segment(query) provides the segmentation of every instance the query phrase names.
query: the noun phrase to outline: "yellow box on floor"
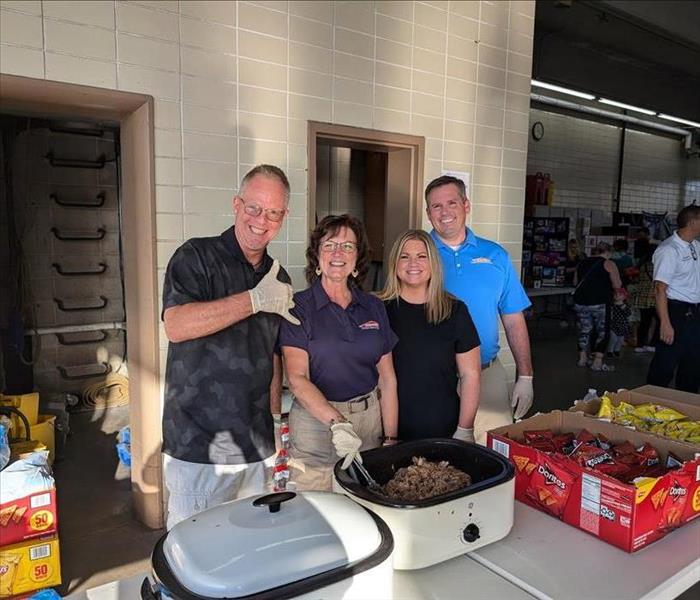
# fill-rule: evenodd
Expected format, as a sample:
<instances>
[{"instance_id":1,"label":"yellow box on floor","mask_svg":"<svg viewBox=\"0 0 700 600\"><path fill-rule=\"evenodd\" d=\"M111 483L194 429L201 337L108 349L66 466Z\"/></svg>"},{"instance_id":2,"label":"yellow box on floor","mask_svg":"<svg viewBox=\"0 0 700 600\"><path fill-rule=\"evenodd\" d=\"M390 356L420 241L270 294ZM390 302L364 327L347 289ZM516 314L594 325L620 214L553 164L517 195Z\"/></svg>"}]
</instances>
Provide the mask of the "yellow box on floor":
<instances>
[{"instance_id":1,"label":"yellow box on floor","mask_svg":"<svg viewBox=\"0 0 700 600\"><path fill-rule=\"evenodd\" d=\"M30 425L35 425L38 421L39 397L39 393L31 393L22 395L0 395L0 406L12 407L20 411L27 419ZM13 423L13 430L10 437L18 439L25 439L26 436L24 424L20 417L15 414L9 416Z\"/></svg>"},{"instance_id":2,"label":"yellow box on floor","mask_svg":"<svg viewBox=\"0 0 700 600\"><path fill-rule=\"evenodd\" d=\"M41 449L42 444L49 452L48 464L53 464L55 457L55 423L56 417L53 415L39 415L37 424L30 425L30 442L27 442L23 437L21 441L14 442L10 444L11 452L17 455L23 452L29 447L34 447L34 449Z\"/></svg>"},{"instance_id":3,"label":"yellow box on floor","mask_svg":"<svg viewBox=\"0 0 700 600\"><path fill-rule=\"evenodd\" d=\"M52 536L41 540L33 540L5 547L0 549L0 597L4 598L61 584L59 540L57 536Z\"/></svg>"},{"instance_id":4,"label":"yellow box on floor","mask_svg":"<svg viewBox=\"0 0 700 600\"><path fill-rule=\"evenodd\" d=\"M49 464L53 464L55 457L55 425L56 415L39 415L37 424L30 425L30 436L31 440L42 442L49 451Z\"/></svg>"},{"instance_id":5,"label":"yellow box on floor","mask_svg":"<svg viewBox=\"0 0 700 600\"><path fill-rule=\"evenodd\" d=\"M10 459L13 460L24 459L34 452L47 450L46 446L43 442L36 440L31 440L29 441L23 441L12 443L10 447L11 451Z\"/></svg>"}]
</instances>

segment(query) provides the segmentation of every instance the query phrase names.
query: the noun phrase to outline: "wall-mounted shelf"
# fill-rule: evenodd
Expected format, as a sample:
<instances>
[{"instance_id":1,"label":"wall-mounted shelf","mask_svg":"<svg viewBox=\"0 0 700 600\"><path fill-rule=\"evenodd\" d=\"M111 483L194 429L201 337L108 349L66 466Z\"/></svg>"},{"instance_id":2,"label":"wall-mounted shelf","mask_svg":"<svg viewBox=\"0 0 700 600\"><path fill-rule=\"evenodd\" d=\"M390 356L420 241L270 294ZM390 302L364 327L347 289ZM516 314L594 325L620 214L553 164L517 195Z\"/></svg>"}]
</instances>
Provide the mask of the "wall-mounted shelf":
<instances>
[{"instance_id":1,"label":"wall-mounted shelf","mask_svg":"<svg viewBox=\"0 0 700 600\"><path fill-rule=\"evenodd\" d=\"M55 157L53 153L50 152L44 156L49 162L52 167L76 168L91 169L102 169L107 161L104 155L101 155L95 160L60 158Z\"/></svg>"},{"instance_id":2,"label":"wall-mounted shelf","mask_svg":"<svg viewBox=\"0 0 700 600\"><path fill-rule=\"evenodd\" d=\"M91 208L98 208L104 205L106 198L105 192L99 192L93 202L82 202L61 200L57 194L50 194L49 198L54 201L58 205L64 207Z\"/></svg>"},{"instance_id":3,"label":"wall-mounted shelf","mask_svg":"<svg viewBox=\"0 0 700 600\"><path fill-rule=\"evenodd\" d=\"M92 310L99 310L104 308L108 305L108 300L105 296L100 296L101 304L97 305L75 305L71 306L67 305L80 301L73 299L67 301L57 298L53 298L59 309L65 312L85 311Z\"/></svg>"},{"instance_id":4,"label":"wall-mounted shelf","mask_svg":"<svg viewBox=\"0 0 700 600\"><path fill-rule=\"evenodd\" d=\"M103 239L105 237L106 231L103 227L98 228L95 233L89 232L75 232L69 233L61 232L57 227L52 227L51 231L58 240L65 241L94 241Z\"/></svg>"},{"instance_id":5,"label":"wall-mounted shelf","mask_svg":"<svg viewBox=\"0 0 700 600\"><path fill-rule=\"evenodd\" d=\"M97 363L99 364L81 365L66 367L60 365L56 367L63 379L70 380L75 380L90 379L92 378L106 375L111 372L111 366L107 363Z\"/></svg>"},{"instance_id":6,"label":"wall-mounted shelf","mask_svg":"<svg viewBox=\"0 0 700 600\"><path fill-rule=\"evenodd\" d=\"M107 269L107 264L101 261L96 269L88 270L64 270L62 266L58 263L52 263L52 266L60 276L79 276L100 275L104 273Z\"/></svg>"}]
</instances>

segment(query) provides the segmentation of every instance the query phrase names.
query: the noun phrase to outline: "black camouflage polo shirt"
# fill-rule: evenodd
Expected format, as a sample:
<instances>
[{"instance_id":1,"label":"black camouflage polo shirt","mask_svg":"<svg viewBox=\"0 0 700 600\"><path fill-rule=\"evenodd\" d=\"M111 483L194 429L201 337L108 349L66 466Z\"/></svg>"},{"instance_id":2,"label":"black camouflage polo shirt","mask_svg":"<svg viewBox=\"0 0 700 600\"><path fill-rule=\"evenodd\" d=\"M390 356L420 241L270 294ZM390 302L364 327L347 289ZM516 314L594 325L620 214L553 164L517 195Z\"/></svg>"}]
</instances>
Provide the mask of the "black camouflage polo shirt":
<instances>
[{"instance_id":1,"label":"black camouflage polo shirt","mask_svg":"<svg viewBox=\"0 0 700 600\"><path fill-rule=\"evenodd\" d=\"M177 459L195 463L238 464L257 462L274 454L273 424L269 402L273 355L281 317L274 314L261 312L214 334L198 339L169 344L165 380L165 395L163 419L163 452ZM271 267L274 260L266 253L257 272L246 259L237 241L232 227L217 237L191 239L183 244L172 257L166 271L163 294L163 312L172 306L215 300L254 288ZM287 283L291 282L288 274L281 268L277 278Z\"/></svg>"}]
</instances>

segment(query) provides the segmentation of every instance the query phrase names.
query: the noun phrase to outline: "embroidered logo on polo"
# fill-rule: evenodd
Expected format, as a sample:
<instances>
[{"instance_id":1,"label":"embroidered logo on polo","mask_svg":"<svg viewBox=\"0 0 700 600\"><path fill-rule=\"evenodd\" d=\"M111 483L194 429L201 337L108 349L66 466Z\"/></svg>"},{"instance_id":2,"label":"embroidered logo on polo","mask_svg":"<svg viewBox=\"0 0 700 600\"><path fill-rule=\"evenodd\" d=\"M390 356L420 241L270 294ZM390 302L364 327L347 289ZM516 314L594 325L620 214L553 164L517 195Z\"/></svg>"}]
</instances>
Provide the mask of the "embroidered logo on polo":
<instances>
[{"instance_id":1,"label":"embroidered logo on polo","mask_svg":"<svg viewBox=\"0 0 700 600\"><path fill-rule=\"evenodd\" d=\"M371 320L366 322L359 325L359 328L363 330L379 330L380 328L379 324L377 321Z\"/></svg>"},{"instance_id":2,"label":"embroidered logo on polo","mask_svg":"<svg viewBox=\"0 0 700 600\"><path fill-rule=\"evenodd\" d=\"M492 262L490 258L486 257L476 257L471 260L471 264L492 264Z\"/></svg>"}]
</instances>

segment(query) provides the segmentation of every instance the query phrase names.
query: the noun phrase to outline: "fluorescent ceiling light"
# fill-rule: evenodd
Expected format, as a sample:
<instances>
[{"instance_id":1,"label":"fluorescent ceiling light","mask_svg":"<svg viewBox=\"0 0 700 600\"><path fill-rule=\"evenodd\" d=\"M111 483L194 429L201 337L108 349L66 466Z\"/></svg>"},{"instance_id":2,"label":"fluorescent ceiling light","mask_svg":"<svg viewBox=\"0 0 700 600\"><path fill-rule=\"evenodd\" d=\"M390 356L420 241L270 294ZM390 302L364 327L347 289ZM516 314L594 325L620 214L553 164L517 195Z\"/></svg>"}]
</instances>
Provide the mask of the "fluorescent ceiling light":
<instances>
[{"instance_id":1,"label":"fluorescent ceiling light","mask_svg":"<svg viewBox=\"0 0 700 600\"><path fill-rule=\"evenodd\" d=\"M595 96L591 94L586 93L547 83L541 82L536 80L532 80L531 83L532 86L540 87L562 93L571 95L589 100L594 100Z\"/></svg>"},{"instance_id":2,"label":"fluorescent ceiling light","mask_svg":"<svg viewBox=\"0 0 700 600\"><path fill-rule=\"evenodd\" d=\"M599 102L621 108L630 110L644 114L649 115L656 115L655 111L650 110L638 107L624 103L611 100L604 98L599 98Z\"/></svg>"},{"instance_id":3,"label":"fluorescent ceiling light","mask_svg":"<svg viewBox=\"0 0 700 600\"><path fill-rule=\"evenodd\" d=\"M658 114L659 118L673 121L687 125L695 127L700 127L700 123L680 118L665 114Z\"/></svg>"}]
</instances>

